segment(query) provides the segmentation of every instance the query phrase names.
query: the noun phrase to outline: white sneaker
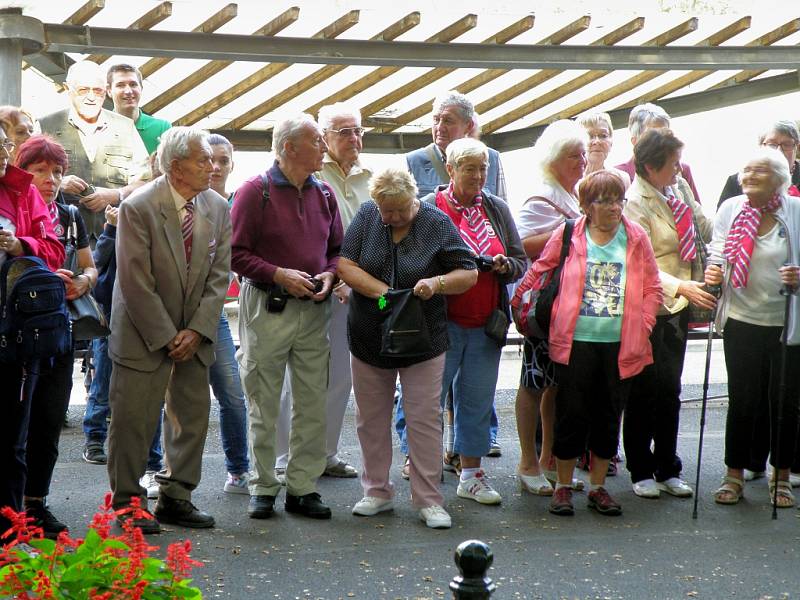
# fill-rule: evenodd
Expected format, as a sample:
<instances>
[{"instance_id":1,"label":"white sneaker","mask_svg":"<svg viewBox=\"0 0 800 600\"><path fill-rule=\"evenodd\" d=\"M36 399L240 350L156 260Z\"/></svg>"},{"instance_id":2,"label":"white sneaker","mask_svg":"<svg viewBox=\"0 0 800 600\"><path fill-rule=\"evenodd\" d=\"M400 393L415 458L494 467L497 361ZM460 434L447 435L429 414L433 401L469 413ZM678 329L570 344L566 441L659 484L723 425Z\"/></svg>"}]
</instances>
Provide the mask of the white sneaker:
<instances>
[{"instance_id":1,"label":"white sneaker","mask_svg":"<svg viewBox=\"0 0 800 600\"><path fill-rule=\"evenodd\" d=\"M499 504L501 501L501 495L489 485L482 470L476 473L475 476L464 481L459 481L456 494L460 497L474 500L479 503L489 505Z\"/></svg>"},{"instance_id":2,"label":"white sneaker","mask_svg":"<svg viewBox=\"0 0 800 600\"><path fill-rule=\"evenodd\" d=\"M790 472L789 479L792 488L800 487L800 474Z\"/></svg>"},{"instance_id":3,"label":"white sneaker","mask_svg":"<svg viewBox=\"0 0 800 600\"><path fill-rule=\"evenodd\" d=\"M249 495L249 486L250 474L246 472L241 474L235 475L228 472L226 482L224 485L223 492L244 495Z\"/></svg>"},{"instance_id":4,"label":"white sneaker","mask_svg":"<svg viewBox=\"0 0 800 600\"><path fill-rule=\"evenodd\" d=\"M655 499L660 497L660 491L654 479L651 478L639 481L640 482L633 483L632 487L635 494L639 497L651 499Z\"/></svg>"},{"instance_id":5,"label":"white sneaker","mask_svg":"<svg viewBox=\"0 0 800 600\"><path fill-rule=\"evenodd\" d=\"M451 527L451 517L443 507L439 505L432 505L420 510L420 519L425 522L426 526L430 528L441 529L446 529Z\"/></svg>"},{"instance_id":6,"label":"white sneaker","mask_svg":"<svg viewBox=\"0 0 800 600\"><path fill-rule=\"evenodd\" d=\"M657 489L664 492L677 497L686 498L693 496L693 489L684 481L677 477L673 477L663 482L656 482Z\"/></svg>"},{"instance_id":7,"label":"white sneaker","mask_svg":"<svg viewBox=\"0 0 800 600\"><path fill-rule=\"evenodd\" d=\"M393 500L369 496L365 496L355 504L352 510L352 515L363 516L373 516L381 512L393 510Z\"/></svg>"},{"instance_id":8,"label":"white sneaker","mask_svg":"<svg viewBox=\"0 0 800 600\"><path fill-rule=\"evenodd\" d=\"M156 471L146 471L145 475L139 481L140 485L146 489L148 499L157 499L159 495L159 485L155 478L156 474Z\"/></svg>"}]
</instances>

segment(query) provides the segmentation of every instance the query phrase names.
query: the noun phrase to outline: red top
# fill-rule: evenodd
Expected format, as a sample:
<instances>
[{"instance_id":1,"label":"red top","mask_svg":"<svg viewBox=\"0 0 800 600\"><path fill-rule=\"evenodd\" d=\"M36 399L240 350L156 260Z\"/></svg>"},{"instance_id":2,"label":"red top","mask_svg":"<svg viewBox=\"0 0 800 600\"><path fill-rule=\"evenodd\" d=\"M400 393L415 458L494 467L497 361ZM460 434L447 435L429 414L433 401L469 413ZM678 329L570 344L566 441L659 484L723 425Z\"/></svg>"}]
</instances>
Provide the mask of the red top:
<instances>
[{"instance_id":1,"label":"red top","mask_svg":"<svg viewBox=\"0 0 800 600\"><path fill-rule=\"evenodd\" d=\"M483 327L492 311L499 306L500 284L493 272L480 272L476 284L465 293L447 296L447 318L461 327L468 328ZM481 205L480 210L486 222L489 235L490 244L487 255L492 256L506 253L501 241L491 224L485 212L485 207ZM448 215L458 229L462 218L462 213L455 211L442 194L437 194L436 201L436 206Z\"/></svg>"},{"instance_id":2,"label":"red top","mask_svg":"<svg viewBox=\"0 0 800 600\"><path fill-rule=\"evenodd\" d=\"M33 177L30 173L9 164L4 176L0 178L0 214L6 217L14 223L16 229L15 235L23 245L24 255L40 257L52 271L62 267L65 256L65 250L55 233L47 206L36 187L31 184Z\"/></svg>"}]
</instances>

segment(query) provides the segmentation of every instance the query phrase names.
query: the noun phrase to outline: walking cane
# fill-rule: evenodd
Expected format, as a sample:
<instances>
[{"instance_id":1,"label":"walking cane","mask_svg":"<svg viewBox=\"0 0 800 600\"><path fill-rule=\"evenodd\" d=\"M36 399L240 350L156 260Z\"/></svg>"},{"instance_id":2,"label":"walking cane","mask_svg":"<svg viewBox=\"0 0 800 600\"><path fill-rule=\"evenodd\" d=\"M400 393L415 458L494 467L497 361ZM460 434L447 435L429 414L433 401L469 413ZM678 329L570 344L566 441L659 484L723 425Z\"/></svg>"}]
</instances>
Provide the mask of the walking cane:
<instances>
[{"instance_id":1,"label":"walking cane","mask_svg":"<svg viewBox=\"0 0 800 600\"><path fill-rule=\"evenodd\" d=\"M692 518L697 520L700 478L704 432L705 425L709 383L711 353L716 315L717 311L716 304L712 310L708 326L708 330L703 387L701 409L696 476ZM720 285L708 286L708 291L718 299L721 291Z\"/></svg>"},{"instance_id":2,"label":"walking cane","mask_svg":"<svg viewBox=\"0 0 800 600\"><path fill-rule=\"evenodd\" d=\"M779 391L777 409L777 420L775 436L775 451L773 473L774 478L772 519L777 520L777 506L780 448L780 437L783 419L783 405L785 400L786 388L787 351L788 339L788 331L790 308L793 291L792 286L784 285L781 289L780 293L785 297L785 306L783 326L781 337L781 349L780 368Z\"/></svg>"}]
</instances>

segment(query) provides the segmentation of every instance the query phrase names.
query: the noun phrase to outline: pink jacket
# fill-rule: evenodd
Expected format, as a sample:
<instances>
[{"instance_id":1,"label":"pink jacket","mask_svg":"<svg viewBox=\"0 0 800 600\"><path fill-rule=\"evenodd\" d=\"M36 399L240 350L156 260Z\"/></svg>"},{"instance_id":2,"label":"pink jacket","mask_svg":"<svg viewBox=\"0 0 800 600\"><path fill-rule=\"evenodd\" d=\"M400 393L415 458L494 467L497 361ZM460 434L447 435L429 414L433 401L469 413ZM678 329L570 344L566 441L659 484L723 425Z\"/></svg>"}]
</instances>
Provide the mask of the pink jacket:
<instances>
[{"instance_id":1,"label":"pink jacket","mask_svg":"<svg viewBox=\"0 0 800 600\"><path fill-rule=\"evenodd\" d=\"M625 379L637 374L653 361L649 335L653 328L657 311L662 302L662 294L657 265L651 245L642 227L623 216L622 221L628 238L626 256L626 277L620 348L618 362L620 379ZM578 315L584 292L587 248L585 229L586 219L582 217L576 221L571 242L571 248L562 270L559 294L554 301L549 340L550 359L561 364L568 364ZM543 273L553 270L558 265L564 224L553 232L540 257L527 272L518 288L512 301L512 306L518 307L523 293L540 281Z\"/></svg>"}]
</instances>

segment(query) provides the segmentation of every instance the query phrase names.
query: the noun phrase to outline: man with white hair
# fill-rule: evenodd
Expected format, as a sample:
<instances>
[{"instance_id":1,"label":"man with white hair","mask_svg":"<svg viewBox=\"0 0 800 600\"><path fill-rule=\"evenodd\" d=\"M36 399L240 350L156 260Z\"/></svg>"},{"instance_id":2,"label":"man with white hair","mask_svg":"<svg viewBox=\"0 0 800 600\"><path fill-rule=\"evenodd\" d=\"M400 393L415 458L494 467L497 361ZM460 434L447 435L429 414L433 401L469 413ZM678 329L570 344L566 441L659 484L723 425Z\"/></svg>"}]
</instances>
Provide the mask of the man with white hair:
<instances>
[{"instance_id":1,"label":"man with white hair","mask_svg":"<svg viewBox=\"0 0 800 600\"><path fill-rule=\"evenodd\" d=\"M244 278L240 296L240 351L238 356L243 387L249 401L250 435L254 476L250 481L249 517L259 519L271 518L281 484L275 476L276 428L284 379L289 366L292 394L292 420L285 480L287 488L285 510L313 518L326 519L332 515L316 491L316 481L325 468L325 407L328 379L330 302L326 302L334 284L343 232L337 201L332 188L312 175L321 169L327 146L320 128L310 115L302 113L279 120L273 130L274 165L265 173L250 178L236 192L233 208L232 269Z\"/></svg>"},{"instance_id":2,"label":"man with white hair","mask_svg":"<svg viewBox=\"0 0 800 600\"><path fill-rule=\"evenodd\" d=\"M343 228L345 232L362 203L370 201L368 183L373 172L360 162L364 129L361 125L361 114L358 108L341 102L321 107L318 116L318 122L327 146L322 168L315 174L317 178L329 184L334 189ZM349 351L346 328L350 288L340 281L333 289L334 298L331 306L329 379L326 403L326 463L323 475L330 477L353 478L358 475L357 470L338 455L338 448L343 422L352 386ZM277 457L275 466L278 477L284 476L288 460L291 408L291 389L290 376L284 382L278 426L276 448Z\"/></svg>"},{"instance_id":3,"label":"man with white hair","mask_svg":"<svg viewBox=\"0 0 800 600\"><path fill-rule=\"evenodd\" d=\"M191 502L191 493L200 481L203 450L207 432L210 401L209 368L213 361L218 322L228 285L231 229L227 201L211 189L212 153L205 131L176 126L163 134L158 156L163 175L131 195L119 208L117 240L117 275L112 304L112 331L109 342L109 355L113 361L109 398L112 417L109 433L108 470L115 509L129 507L132 497L139 497L146 508L146 490L139 484L146 466L149 447L165 404L165 416L163 421L165 469L156 476L160 489L154 514L157 520L135 519L145 533L159 533L159 521L194 528L213 527L213 517L197 509ZM128 512L119 519L136 518Z\"/></svg>"},{"instance_id":4,"label":"man with white hair","mask_svg":"<svg viewBox=\"0 0 800 600\"><path fill-rule=\"evenodd\" d=\"M70 107L43 117L40 121L42 132L53 136L65 149L69 158L70 173L63 178L61 189L69 203L78 205L86 226L92 247L103 231L106 205L119 205L120 201L143 183L136 178L148 174L147 164L148 154L132 119L102 108L106 93L106 71L93 61L81 61L72 65L68 71L66 81Z\"/></svg>"}]
</instances>

